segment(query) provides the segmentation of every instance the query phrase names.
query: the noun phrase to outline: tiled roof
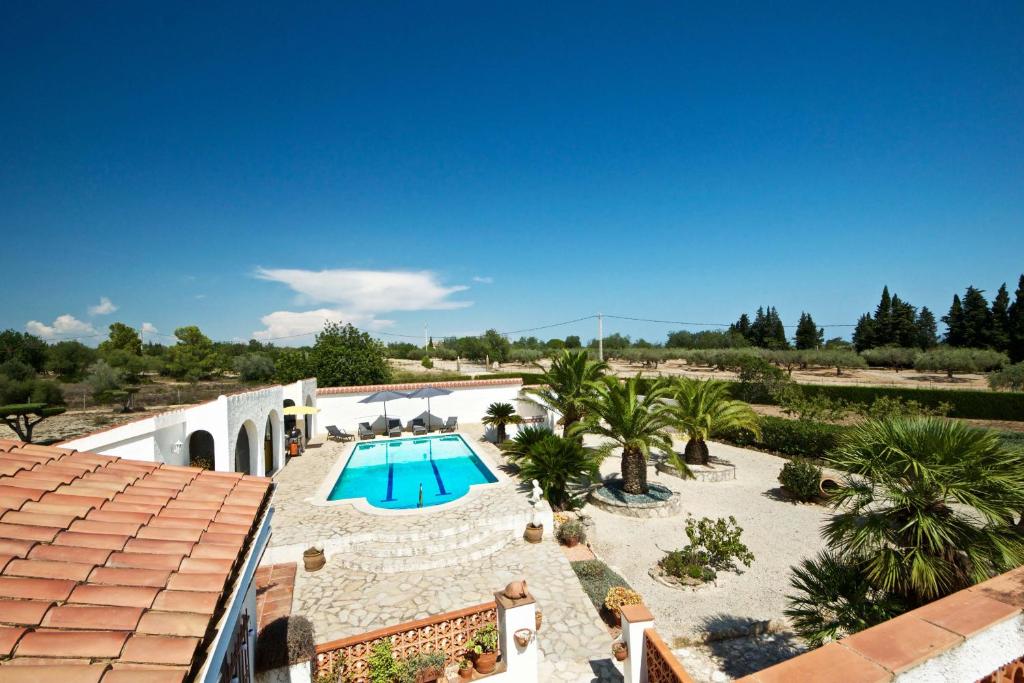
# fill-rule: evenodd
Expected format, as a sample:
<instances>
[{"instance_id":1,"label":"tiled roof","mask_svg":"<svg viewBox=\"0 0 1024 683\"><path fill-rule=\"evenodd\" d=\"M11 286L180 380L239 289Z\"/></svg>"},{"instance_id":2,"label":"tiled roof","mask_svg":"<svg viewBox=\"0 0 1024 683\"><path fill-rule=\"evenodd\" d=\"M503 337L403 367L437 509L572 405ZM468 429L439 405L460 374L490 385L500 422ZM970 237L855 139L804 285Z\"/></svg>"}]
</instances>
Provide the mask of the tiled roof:
<instances>
[{"instance_id":1,"label":"tiled roof","mask_svg":"<svg viewBox=\"0 0 1024 683\"><path fill-rule=\"evenodd\" d=\"M0 440L0 681L119 683L123 681L174 683L190 680L202 663L245 556L270 499L270 479L166 465Z\"/></svg>"},{"instance_id":2,"label":"tiled roof","mask_svg":"<svg viewBox=\"0 0 1024 683\"><path fill-rule=\"evenodd\" d=\"M522 385L523 381L521 378L499 378L497 379L487 379L408 383L336 387L322 387L317 389L317 395L352 394L371 393L384 390L401 391L415 390L427 386L449 389L461 389L493 386L516 385Z\"/></svg>"}]
</instances>

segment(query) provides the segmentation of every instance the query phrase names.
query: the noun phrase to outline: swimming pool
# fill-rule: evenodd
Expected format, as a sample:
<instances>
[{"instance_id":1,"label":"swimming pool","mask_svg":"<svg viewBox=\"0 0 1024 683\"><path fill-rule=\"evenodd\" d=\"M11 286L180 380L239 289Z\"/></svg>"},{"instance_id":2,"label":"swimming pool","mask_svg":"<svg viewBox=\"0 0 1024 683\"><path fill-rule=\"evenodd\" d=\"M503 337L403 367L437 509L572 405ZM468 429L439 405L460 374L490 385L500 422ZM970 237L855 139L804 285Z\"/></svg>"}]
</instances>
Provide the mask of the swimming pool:
<instances>
[{"instance_id":1,"label":"swimming pool","mask_svg":"<svg viewBox=\"0 0 1024 683\"><path fill-rule=\"evenodd\" d=\"M497 482L497 479L460 435L433 436L358 443L328 496L329 501L363 498L374 507L389 509L412 509L443 504L465 496L471 485Z\"/></svg>"}]
</instances>

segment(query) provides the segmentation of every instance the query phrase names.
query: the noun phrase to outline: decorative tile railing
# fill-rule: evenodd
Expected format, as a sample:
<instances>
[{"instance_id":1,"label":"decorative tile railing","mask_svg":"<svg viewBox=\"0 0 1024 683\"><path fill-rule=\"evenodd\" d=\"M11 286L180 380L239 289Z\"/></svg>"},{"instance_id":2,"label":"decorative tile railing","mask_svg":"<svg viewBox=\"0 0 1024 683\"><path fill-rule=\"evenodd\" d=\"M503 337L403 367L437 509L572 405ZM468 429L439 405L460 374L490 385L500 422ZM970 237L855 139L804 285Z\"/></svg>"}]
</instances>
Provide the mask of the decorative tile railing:
<instances>
[{"instance_id":1,"label":"decorative tile railing","mask_svg":"<svg viewBox=\"0 0 1024 683\"><path fill-rule=\"evenodd\" d=\"M681 664L654 628L644 630L644 643L648 677L648 683L693 683Z\"/></svg>"},{"instance_id":2,"label":"decorative tile railing","mask_svg":"<svg viewBox=\"0 0 1024 683\"><path fill-rule=\"evenodd\" d=\"M497 608L494 601L422 619L318 645L316 652L316 670L317 674L330 672L336 663L341 665L351 683L368 683L368 662L373 646L381 640L390 639L395 659L404 659L421 652L436 651L445 653L449 663L460 658L464 655L466 645L480 628L488 624L497 625Z\"/></svg>"},{"instance_id":3,"label":"decorative tile railing","mask_svg":"<svg viewBox=\"0 0 1024 683\"><path fill-rule=\"evenodd\" d=\"M1002 666L992 673L978 681L978 683L1021 683L1024 679L1024 656L1022 656Z\"/></svg>"}]
</instances>

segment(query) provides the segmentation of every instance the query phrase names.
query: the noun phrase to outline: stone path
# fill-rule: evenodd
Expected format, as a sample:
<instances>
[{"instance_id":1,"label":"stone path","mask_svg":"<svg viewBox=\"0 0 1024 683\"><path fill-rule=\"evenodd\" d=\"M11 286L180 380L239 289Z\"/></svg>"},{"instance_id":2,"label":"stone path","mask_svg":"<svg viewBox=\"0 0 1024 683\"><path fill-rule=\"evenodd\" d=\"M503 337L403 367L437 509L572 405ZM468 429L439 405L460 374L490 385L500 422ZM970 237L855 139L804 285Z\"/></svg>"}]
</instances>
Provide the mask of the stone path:
<instances>
[{"instance_id":1,"label":"stone path","mask_svg":"<svg viewBox=\"0 0 1024 683\"><path fill-rule=\"evenodd\" d=\"M329 558L326 568L312 574L299 569L295 582L293 612L308 617L315 627L317 642L325 642L493 600L493 594L512 580L525 578L545 618L537 639L541 653L540 680L557 683L608 682L622 680L619 670L610 653L610 637L549 530L543 543L531 545L517 537L491 556L443 568L384 574L350 568ZM307 502L348 444L328 444L309 450L278 473L271 551L330 538L343 539L354 534L433 532L446 525L470 530L492 515L528 514L529 506L513 480L465 504L425 515L379 516L362 513L349 506L318 507ZM487 450L493 461L501 457L495 448L477 441L481 432L478 425L467 425L461 430L476 451Z\"/></svg>"}]
</instances>

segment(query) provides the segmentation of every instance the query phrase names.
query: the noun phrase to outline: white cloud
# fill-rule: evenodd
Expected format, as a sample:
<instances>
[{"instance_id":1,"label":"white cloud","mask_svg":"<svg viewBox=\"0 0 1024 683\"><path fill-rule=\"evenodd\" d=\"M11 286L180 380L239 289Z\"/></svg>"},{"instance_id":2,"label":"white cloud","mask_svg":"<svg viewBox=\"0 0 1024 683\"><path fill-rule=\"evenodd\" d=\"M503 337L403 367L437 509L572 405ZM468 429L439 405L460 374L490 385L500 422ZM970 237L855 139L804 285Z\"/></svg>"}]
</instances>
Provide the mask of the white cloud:
<instances>
[{"instance_id":1,"label":"white cloud","mask_svg":"<svg viewBox=\"0 0 1024 683\"><path fill-rule=\"evenodd\" d=\"M474 282L482 284L493 284L494 280L493 277L487 276L474 276L472 279Z\"/></svg>"},{"instance_id":2,"label":"white cloud","mask_svg":"<svg viewBox=\"0 0 1024 683\"><path fill-rule=\"evenodd\" d=\"M335 309L323 308L319 309L299 312L291 311L276 311L262 317L261 322L266 328L253 333L253 338L260 340L274 339L285 345L292 344L306 344L311 341L313 335L321 330L326 322L344 322L372 331L383 329L392 326L395 321L379 319L369 314L361 313L350 313Z\"/></svg>"},{"instance_id":3,"label":"white cloud","mask_svg":"<svg viewBox=\"0 0 1024 683\"><path fill-rule=\"evenodd\" d=\"M331 304L342 310L358 313L374 313L394 311L447 310L470 306L473 302L453 301L448 297L469 288L465 286L442 286L435 274L429 271L379 271L344 269L314 271L294 269L260 269L255 272L257 278L286 285L298 294L301 302Z\"/></svg>"},{"instance_id":4,"label":"white cloud","mask_svg":"<svg viewBox=\"0 0 1024 683\"><path fill-rule=\"evenodd\" d=\"M155 334L159 332L158 328L150 322L143 322L141 328L141 332L145 334Z\"/></svg>"},{"instance_id":5,"label":"white cloud","mask_svg":"<svg viewBox=\"0 0 1024 683\"><path fill-rule=\"evenodd\" d=\"M26 324L26 331L47 340L58 340L69 337L93 335L97 333L94 327L89 323L81 321L69 314L64 314L57 317L50 326L34 319Z\"/></svg>"},{"instance_id":6,"label":"white cloud","mask_svg":"<svg viewBox=\"0 0 1024 683\"><path fill-rule=\"evenodd\" d=\"M88 313L93 316L100 315L108 315L118 310L118 306L112 303L110 299L106 297L101 297L99 304L88 307Z\"/></svg>"}]
</instances>

